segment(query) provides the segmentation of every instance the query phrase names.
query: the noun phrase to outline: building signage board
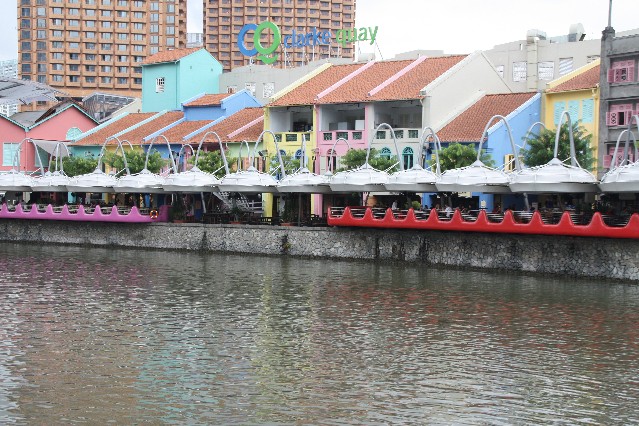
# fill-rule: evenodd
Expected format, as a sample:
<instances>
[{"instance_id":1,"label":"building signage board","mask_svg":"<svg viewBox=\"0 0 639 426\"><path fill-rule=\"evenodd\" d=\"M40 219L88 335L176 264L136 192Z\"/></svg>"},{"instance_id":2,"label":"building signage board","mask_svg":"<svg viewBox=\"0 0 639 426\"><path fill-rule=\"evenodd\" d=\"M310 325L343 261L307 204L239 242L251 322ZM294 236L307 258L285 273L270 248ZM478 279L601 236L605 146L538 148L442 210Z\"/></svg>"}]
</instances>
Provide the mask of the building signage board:
<instances>
[{"instance_id":1,"label":"building signage board","mask_svg":"<svg viewBox=\"0 0 639 426\"><path fill-rule=\"evenodd\" d=\"M240 51L243 55L251 57L255 56L265 64L271 64L277 60L277 55L274 53L281 43L286 48L300 48L308 46L314 46L329 45L335 42L343 47L353 43L368 41L370 45L374 45L377 35L378 27L368 27L341 29L337 30L334 34L329 30L319 30L314 26L311 31L306 33L293 30L291 34L283 35L277 25L269 21L265 21L258 25L251 23L243 26L238 35L237 43ZM273 35L273 42L268 46L264 46L261 41L261 35L266 31L270 31ZM244 43L245 36L252 31L253 33L253 48L248 49Z\"/></svg>"}]
</instances>

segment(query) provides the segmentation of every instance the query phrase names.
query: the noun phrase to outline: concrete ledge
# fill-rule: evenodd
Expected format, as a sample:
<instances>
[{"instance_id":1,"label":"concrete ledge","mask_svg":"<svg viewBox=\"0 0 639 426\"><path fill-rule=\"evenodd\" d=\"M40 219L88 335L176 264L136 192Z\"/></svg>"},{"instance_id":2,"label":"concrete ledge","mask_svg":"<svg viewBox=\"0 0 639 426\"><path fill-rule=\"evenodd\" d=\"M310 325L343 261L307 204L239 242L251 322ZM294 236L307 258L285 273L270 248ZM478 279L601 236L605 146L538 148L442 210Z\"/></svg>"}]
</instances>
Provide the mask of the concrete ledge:
<instances>
[{"instance_id":1,"label":"concrete ledge","mask_svg":"<svg viewBox=\"0 0 639 426\"><path fill-rule=\"evenodd\" d=\"M388 230L356 228L320 228L269 226L181 224L162 223L152 224L123 224L45 221L0 220L0 240L5 241L47 244L62 244L240 253L413 262L460 267L509 270L537 273L606 278L637 281L639 277L639 240L520 235L488 234L436 231Z\"/></svg>"}]
</instances>

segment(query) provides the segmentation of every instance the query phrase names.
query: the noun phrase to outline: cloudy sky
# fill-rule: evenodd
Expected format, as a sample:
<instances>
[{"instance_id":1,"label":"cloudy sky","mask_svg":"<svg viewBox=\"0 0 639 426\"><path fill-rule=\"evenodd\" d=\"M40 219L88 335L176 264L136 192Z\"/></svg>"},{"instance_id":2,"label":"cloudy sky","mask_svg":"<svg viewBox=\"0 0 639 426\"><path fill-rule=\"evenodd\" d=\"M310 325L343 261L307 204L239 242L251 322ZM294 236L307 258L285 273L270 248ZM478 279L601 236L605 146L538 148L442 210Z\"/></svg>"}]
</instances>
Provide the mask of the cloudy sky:
<instances>
[{"instance_id":1,"label":"cloudy sky","mask_svg":"<svg viewBox=\"0 0 639 426\"><path fill-rule=\"evenodd\" d=\"M378 58L390 58L399 53L416 49L443 50L447 53L466 53L478 50L487 50L497 44L524 39L527 30L535 28L546 32L548 36L565 35L572 23L583 23L587 39L597 39L608 22L608 0L397 0L357 0L357 18L356 27L378 27L376 52ZM4 28L3 41L0 45L0 60L17 58L16 0L0 0L0 28ZM636 16L638 0L613 0L612 24L617 32L639 27ZM200 32L202 28L202 0L189 0L188 32ZM359 47L361 52L371 52L374 47L362 42Z\"/></svg>"}]
</instances>

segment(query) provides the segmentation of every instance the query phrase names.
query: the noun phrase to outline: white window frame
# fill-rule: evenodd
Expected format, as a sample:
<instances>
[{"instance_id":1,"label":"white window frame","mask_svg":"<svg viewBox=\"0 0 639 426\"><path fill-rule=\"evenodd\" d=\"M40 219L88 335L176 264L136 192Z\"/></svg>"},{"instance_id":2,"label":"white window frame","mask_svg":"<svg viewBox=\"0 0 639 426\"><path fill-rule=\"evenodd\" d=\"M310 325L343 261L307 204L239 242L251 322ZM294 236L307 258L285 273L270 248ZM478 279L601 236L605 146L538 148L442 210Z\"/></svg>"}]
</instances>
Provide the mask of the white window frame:
<instances>
[{"instance_id":1,"label":"white window frame","mask_svg":"<svg viewBox=\"0 0 639 426\"><path fill-rule=\"evenodd\" d=\"M165 89L165 78L163 77L158 77L160 78L156 78L156 87L155 92L158 93L164 93Z\"/></svg>"}]
</instances>

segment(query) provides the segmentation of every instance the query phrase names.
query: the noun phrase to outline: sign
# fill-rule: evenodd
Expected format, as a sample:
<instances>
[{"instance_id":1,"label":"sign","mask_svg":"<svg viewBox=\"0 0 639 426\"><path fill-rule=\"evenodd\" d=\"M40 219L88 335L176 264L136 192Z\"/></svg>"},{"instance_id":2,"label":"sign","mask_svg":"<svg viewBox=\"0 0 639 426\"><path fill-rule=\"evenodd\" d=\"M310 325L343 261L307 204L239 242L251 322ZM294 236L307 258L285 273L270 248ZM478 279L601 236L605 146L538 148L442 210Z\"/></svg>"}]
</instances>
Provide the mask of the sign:
<instances>
[{"instance_id":1,"label":"sign","mask_svg":"<svg viewBox=\"0 0 639 426\"><path fill-rule=\"evenodd\" d=\"M356 42L368 41L371 46L375 43L378 27L369 27L342 29L336 30L335 35L329 30L319 30L314 26L311 31L306 33L293 30L292 33L282 36L280 29L277 25L269 21L265 21L258 25L251 23L244 25L238 35L237 43L240 51L243 55L251 57L256 56L256 58L266 64L271 64L277 60L277 56L274 53L280 44L283 44L285 48L302 48L308 46L314 46L329 45L334 42L345 48L348 44ZM261 41L261 34L266 31L270 31L273 35L273 40L270 46L264 46ZM248 49L244 43L244 38L251 31L253 31L253 49Z\"/></svg>"}]
</instances>

